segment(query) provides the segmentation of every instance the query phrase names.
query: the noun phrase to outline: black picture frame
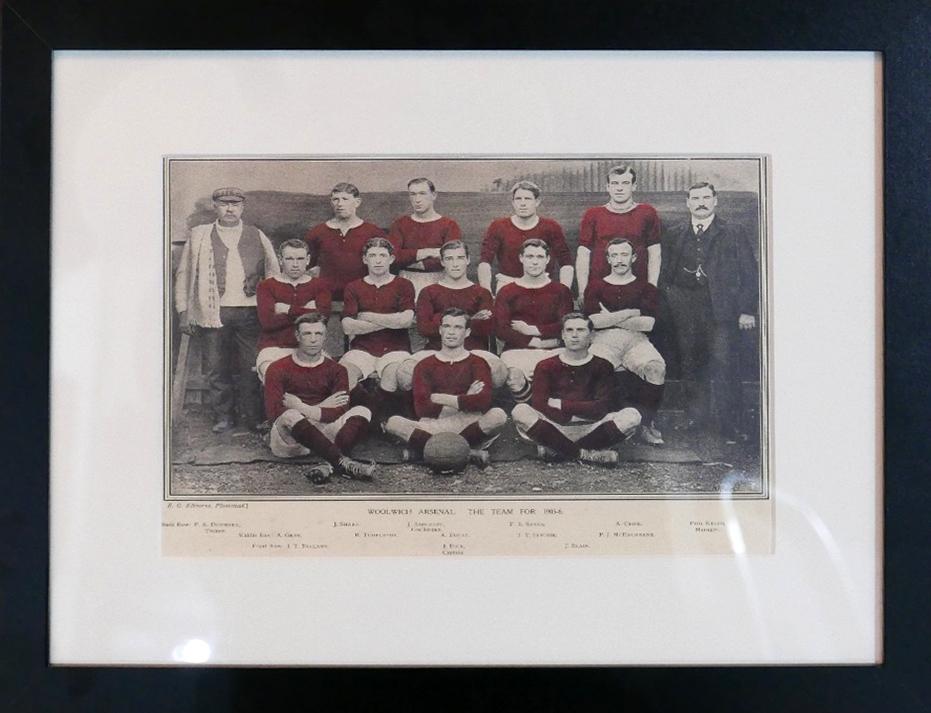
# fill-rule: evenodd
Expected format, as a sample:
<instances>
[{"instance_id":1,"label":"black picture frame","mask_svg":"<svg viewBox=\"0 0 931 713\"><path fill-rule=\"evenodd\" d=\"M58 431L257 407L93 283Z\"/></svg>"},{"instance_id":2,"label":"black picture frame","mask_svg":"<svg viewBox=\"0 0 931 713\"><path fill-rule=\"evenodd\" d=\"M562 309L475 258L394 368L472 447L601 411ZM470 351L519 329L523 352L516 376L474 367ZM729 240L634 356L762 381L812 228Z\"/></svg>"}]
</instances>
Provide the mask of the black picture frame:
<instances>
[{"instance_id":1,"label":"black picture frame","mask_svg":"<svg viewBox=\"0 0 931 713\"><path fill-rule=\"evenodd\" d=\"M931 697L927 663L931 658L931 625L925 615L931 589L928 506L931 496L927 425L931 420L931 369L928 365L931 283L924 274L931 261L931 193L928 179L931 91L931 8L920 0L783 3L722 1L706 7L684 2L655 2L633 7L608 2L488 6L471 3L403 7L401 3L314 7L292 1L269 3L248 12L231 5L190 2L23 2L5 3L2 12L2 178L0 182L6 277L3 282L6 332L13 347L5 374L3 425L7 497L0 503L0 589L3 593L2 691L9 710L238 710L292 700L296 689L319 705L338 700L340 709L372 702L398 690L401 675L424 702L440 691L461 707L554 710L628 707L637 710L929 710ZM52 52L70 49L277 49L283 48L461 49L868 50L882 53L884 97L884 452L884 664L873 667L628 668L624 669L381 671L192 670L56 668L48 667L48 352Z\"/></svg>"}]
</instances>

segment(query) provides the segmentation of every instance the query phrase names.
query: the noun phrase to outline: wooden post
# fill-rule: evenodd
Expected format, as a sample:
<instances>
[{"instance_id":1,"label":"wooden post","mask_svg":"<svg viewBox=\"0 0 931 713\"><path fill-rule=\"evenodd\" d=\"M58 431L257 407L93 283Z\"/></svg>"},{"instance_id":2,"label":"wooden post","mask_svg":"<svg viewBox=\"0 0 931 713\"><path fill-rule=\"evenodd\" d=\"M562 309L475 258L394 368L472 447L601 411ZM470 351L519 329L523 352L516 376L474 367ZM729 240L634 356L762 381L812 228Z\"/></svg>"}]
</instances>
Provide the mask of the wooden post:
<instances>
[{"instance_id":1,"label":"wooden post","mask_svg":"<svg viewBox=\"0 0 931 713\"><path fill-rule=\"evenodd\" d=\"M179 417L184 407L187 385L190 342L191 338L188 334L184 333L181 337L178 360L175 368L172 386L171 403L171 419L174 423Z\"/></svg>"}]
</instances>

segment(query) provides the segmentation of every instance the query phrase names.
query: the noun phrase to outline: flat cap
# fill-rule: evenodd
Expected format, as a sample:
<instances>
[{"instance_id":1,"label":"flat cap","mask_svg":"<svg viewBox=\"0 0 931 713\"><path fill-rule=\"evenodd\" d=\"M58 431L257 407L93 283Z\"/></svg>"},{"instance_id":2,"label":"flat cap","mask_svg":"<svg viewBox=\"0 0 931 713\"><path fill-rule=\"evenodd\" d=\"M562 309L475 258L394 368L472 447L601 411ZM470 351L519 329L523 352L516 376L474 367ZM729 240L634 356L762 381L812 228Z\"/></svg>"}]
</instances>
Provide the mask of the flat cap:
<instances>
[{"instance_id":1,"label":"flat cap","mask_svg":"<svg viewBox=\"0 0 931 713\"><path fill-rule=\"evenodd\" d=\"M223 187L215 190L212 195L213 201L217 201L222 199L226 199L226 202L239 201L245 201L245 195L242 189L234 187Z\"/></svg>"}]
</instances>

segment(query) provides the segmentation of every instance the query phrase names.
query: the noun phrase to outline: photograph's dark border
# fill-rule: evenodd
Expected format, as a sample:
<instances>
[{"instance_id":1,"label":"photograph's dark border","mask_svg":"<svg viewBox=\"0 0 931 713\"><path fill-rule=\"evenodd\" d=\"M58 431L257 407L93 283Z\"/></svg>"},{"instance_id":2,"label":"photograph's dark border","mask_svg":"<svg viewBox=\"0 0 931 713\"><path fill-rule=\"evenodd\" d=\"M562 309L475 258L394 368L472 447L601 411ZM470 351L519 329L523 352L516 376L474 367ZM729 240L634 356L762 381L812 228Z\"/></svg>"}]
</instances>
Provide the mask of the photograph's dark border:
<instances>
[{"instance_id":1,"label":"photograph's dark border","mask_svg":"<svg viewBox=\"0 0 931 713\"><path fill-rule=\"evenodd\" d=\"M248 11L233 5L171 0L160 3L21 0L2 8L2 123L0 215L7 269L3 283L8 352L5 373L6 408L1 412L6 448L4 499L0 505L0 588L4 594L0 678L3 704L10 710L247 710L303 701L342 710L366 705L411 708L444 700L460 709L750 711L924 711L931 708L929 590L931 529L928 425L931 421L931 284L926 275L931 259L931 199L928 176L931 55L929 6L922 0L725 1L698 6L685 1L565 3L547 0L528 5L462 2L406 7L402 1L374 5L320 4L310 16L306 4L285 0ZM873 667L642 668L566 670L314 671L48 669L47 664L48 470L49 232L51 52L66 49L237 49L531 49L868 50L882 53L884 98L884 415L885 487L878 486L884 501L884 665Z\"/></svg>"},{"instance_id":2,"label":"photograph's dark border","mask_svg":"<svg viewBox=\"0 0 931 713\"><path fill-rule=\"evenodd\" d=\"M758 279L760 337L757 349L759 378L758 430L760 481L760 490L725 494L720 492L596 493L571 492L537 495L526 493L507 492L483 496L472 493L459 495L445 492L375 493L320 495L286 495L272 496L259 493L213 494L176 494L171 492L173 464L171 442L174 425L171 407L171 376L174 366L171 362L171 311L173 307L171 251L171 208L170 203L171 163L175 161L234 162L263 161L288 162L419 161L425 164L431 161L462 162L476 161L591 160L611 160L608 156L599 154L554 155L473 155L321 156L273 155L249 156L172 155L162 157L164 241L162 273L163 373L162 402L163 501L326 502L367 502L400 501L449 503L462 502L499 501L537 503L575 501L741 501L770 499L773 479L771 362L772 356L771 275L772 257L771 214L771 157L764 155L705 156L700 154L647 154L629 153L624 158L634 160L685 160L718 161L737 160L756 161L759 181L757 197L757 232L755 244L759 252Z\"/></svg>"}]
</instances>

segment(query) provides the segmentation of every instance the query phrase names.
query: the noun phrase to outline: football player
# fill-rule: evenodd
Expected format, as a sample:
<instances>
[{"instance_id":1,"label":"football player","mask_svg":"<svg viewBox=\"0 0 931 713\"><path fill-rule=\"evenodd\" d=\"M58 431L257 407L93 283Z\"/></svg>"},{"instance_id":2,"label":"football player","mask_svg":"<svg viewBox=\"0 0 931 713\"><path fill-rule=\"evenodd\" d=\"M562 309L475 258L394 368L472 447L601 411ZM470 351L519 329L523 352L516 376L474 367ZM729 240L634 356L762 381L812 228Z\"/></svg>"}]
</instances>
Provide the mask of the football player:
<instances>
[{"instance_id":1,"label":"football player","mask_svg":"<svg viewBox=\"0 0 931 713\"><path fill-rule=\"evenodd\" d=\"M636 173L630 166L620 165L610 169L607 178L608 202L604 205L590 208L585 212L581 221L576 261L579 298L584 296L590 277L604 277L610 273L605 250L608 242L617 237L629 239L637 257L633 273L638 277L644 277L652 285L657 285L661 264L661 220L652 205L635 202Z\"/></svg>"},{"instance_id":2,"label":"football player","mask_svg":"<svg viewBox=\"0 0 931 713\"><path fill-rule=\"evenodd\" d=\"M647 337L654 326L659 303L659 290L644 279L635 276L633 269L637 259L630 241L623 238L615 238L607 244L606 253L611 272L607 277L590 280L585 293L584 310L590 317L596 330L591 349L592 353L610 361L616 370L623 369L638 377L633 398L642 416L641 437L645 442L655 445L663 444L662 435L655 426L654 419L663 395L666 369L665 361Z\"/></svg>"},{"instance_id":3,"label":"football player","mask_svg":"<svg viewBox=\"0 0 931 713\"><path fill-rule=\"evenodd\" d=\"M519 181L511 189L513 212L511 216L493 221L487 230L482 242L478 274L479 283L489 291L499 291L502 286L519 278L523 273L519 256L522 245L529 239L537 239L545 243L558 266L558 280L570 288L573 280L572 258L562 228L556 221L538 216L537 211L542 201L540 187L529 181ZM498 272L494 290L492 290L492 264L497 261ZM552 276L556 275L555 266L546 265Z\"/></svg>"},{"instance_id":4,"label":"football player","mask_svg":"<svg viewBox=\"0 0 931 713\"><path fill-rule=\"evenodd\" d=\"M429 438L436 433L457 433L464 437L472 449L471 459L479 465L486 466L490 459L487 448L507 422L507 415L501 408L491 407L492 395L491 372L485 360L465 349L465 343L470 334L470 317L465 311L457 308L449 308L442 315L440 326L441 350L416 363L413 375L414 408L417 420L408 419L397 415L392 416L385 422L385 431L407 444L409 457L420 457Z\"/></svg>"},{"instance_id":5,"label":"football player","mask_svg":"<svg viewBox=\"0 0 931 713\"><path fill-rule=\"evenodd\" d=\"M522 276L501 288L496 296L494 310L496 334L503 343L501 358L507 368L507 385L517 401L526 401L530 395L530 383L537 363L550 356L551 349L558 348L562 317L573 309L573 300L569 288L562 283L552 281L546 270L550 257L550 246L540 239L532 238L525 241L520 249L518 258L523 270Z\"/></svg>"},{"instance_id":6,"label":"football player","mask_svg":"<svg viewBox=\"0 0 931 713\"><path fill-rule=\"evenodd\" d=\"M571 312L562 319L562 339L565 347L561 352L538 363L534 372L531 403L518 403L511 412L520 435L538 443L538 456L547 461L561 458L578 459L587 463L607 465L618 464L618 453L610 448L635 433L640 423L640 413L632 407L613 410L614 369L611 363L591 353L589 349L593 333L592 321L583 313Z\"/></svg>"},{"instance_id":7,"label":"football player","mask_svg":"<svg viewBox=\"0 0 931 713\"><path fill-rule=\"evenodd\" d=\"M265 377L265 404L267 417L273 424L268 436L270 449L277 457L296 457L315 453L325 459L326 463L315 467L306 475L315 485L327 482L334 471L349 479L371 480L376 467L352 459L348 455L352 447L367 430L371 415L370 410L362 406L349 407L347 370L324 354L323 348L326 337L326 317L311 311L295 319L294 331L297 347L293 354L273 362L267 369Z\"/></svg>"}]
</instances>

